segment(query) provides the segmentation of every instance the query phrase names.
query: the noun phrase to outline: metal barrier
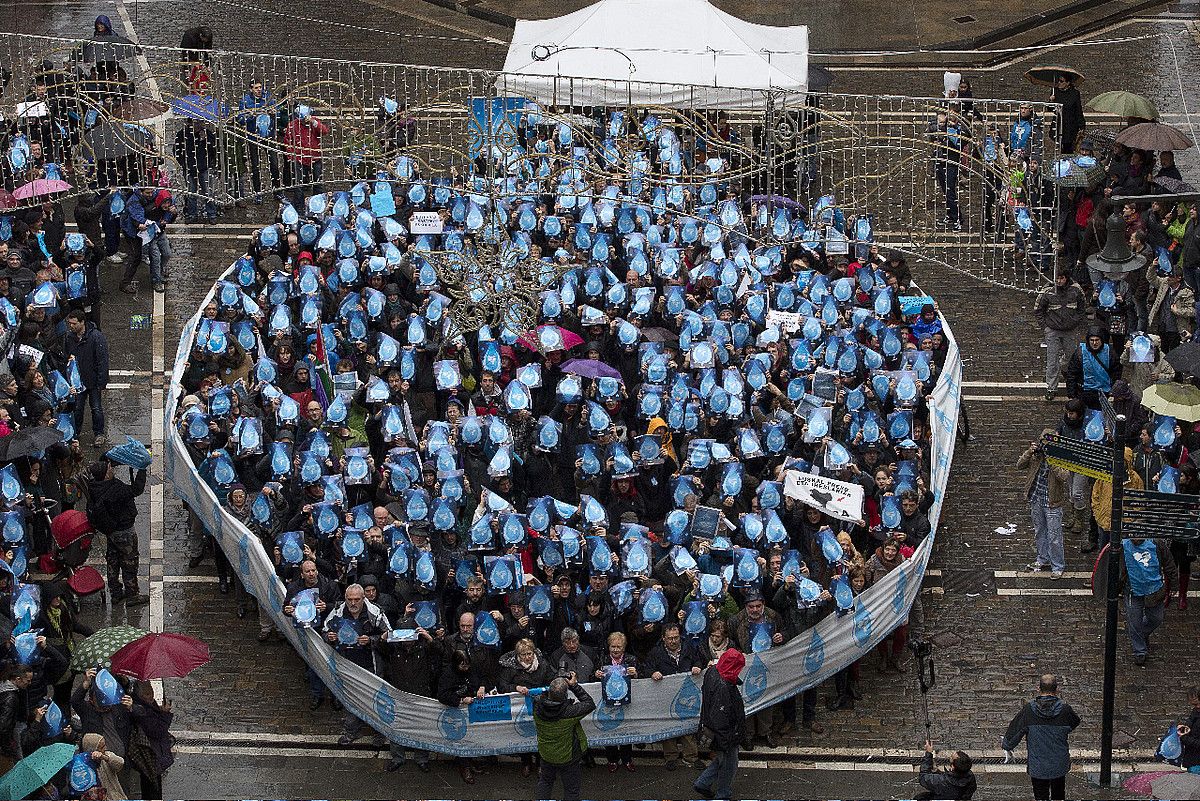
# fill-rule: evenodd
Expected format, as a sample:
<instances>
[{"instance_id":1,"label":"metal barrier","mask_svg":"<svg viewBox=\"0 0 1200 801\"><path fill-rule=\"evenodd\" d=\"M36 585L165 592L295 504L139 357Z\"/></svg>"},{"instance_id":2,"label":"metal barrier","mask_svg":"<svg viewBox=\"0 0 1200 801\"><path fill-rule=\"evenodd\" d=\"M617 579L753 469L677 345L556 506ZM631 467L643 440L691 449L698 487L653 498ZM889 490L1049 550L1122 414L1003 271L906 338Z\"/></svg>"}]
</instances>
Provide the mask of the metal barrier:
<instances>
[{"instance_id":1,"label":"metal barrier","mask_svg":"<svg viewBox=\"0 0 1200 801\"><path fill-rule=\"evenodd\" d=\"M213 51L192 62L177 48L87 45L74 40L0 33L0 62L13 73L0 101L9 130L4 146L9 153L18 135L41 149L41 158L59 164L74 193L162 180L197 202L187 204L193 216L273 192L345 189L383 173L407 190L414 179L485 177L478 190L496 199L527 191L504 178L541 178L545 188L568 175L588 183L615 176L604 164L579 166L558 137L565 128L592 150L645 149L649 180L631 195L649 197L651 186L677 182L697 192L708 179L705 159L722 158L721 183L734 183L742 196L762 195L769 205L797 200L810 209L825 195L835 195L838 206L881 221L871 238L878 244L994 284L1030 292L1044 284L1056 265L1059 189L1041 174L1057 160L1054 105L998 100L949 101L907 97L760 92L693 86L684 107L677 106L680 86L662 86L663 105L603 109L576 103L587 94L578 78L554 86L554 105L536 105L525 99L521 77L496 72ZM649 116L675 133L681 162L678 168L659 158L642 127ZM1023 105L1033 119L1021 159L1008 164L1010 141ZM5 160L1 179L10 192L35 175ZM548 155L536 152L540 133L554 145ZM737 93L737 111L711 111L727 103ZM411 158L412 170L396 171L399 156ZM320 131L319 145L308 151L312 131ZM785 243L800 236L794 229L779 237Z\"/></svg>"}]
</instances>

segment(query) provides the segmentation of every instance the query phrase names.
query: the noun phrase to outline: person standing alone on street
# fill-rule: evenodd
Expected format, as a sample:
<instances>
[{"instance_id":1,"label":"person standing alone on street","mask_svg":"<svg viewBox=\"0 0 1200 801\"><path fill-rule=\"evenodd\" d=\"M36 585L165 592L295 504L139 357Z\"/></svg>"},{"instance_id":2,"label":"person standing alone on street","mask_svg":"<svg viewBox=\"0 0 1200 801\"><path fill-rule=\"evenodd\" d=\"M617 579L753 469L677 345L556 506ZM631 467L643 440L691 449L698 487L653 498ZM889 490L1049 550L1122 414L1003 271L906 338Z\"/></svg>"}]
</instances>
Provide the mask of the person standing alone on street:
<instances>
[{"instance_id":1,"label":"person standing alone on street","mask_svg":"<svg viewBox=\"0 0 1200 801\"><path fill-rule=\"evenodd\" d=\"M1052 674L1043 674L1039 679L1039 695L1026 704L1010 723L1001 741L1002 749L1012 751L1022 740L1026 739L1028 773L1032 784L1035 799L1065 799L1065 778L1070 769L1069 734L1080 724L1080 719L1071 707L1058 696L1058 679Z\"/></svg>"},{"instance_id":2,"label":"person standing alone on street","mask_svg":"<svg viewBox=\"0 0 1200 801\"><path fill-rule=\"evenodd\" d=\"M742 683L738 677L746 662L744 655L735 648L730 648L721 655L715 667L707 670L702 687L701 726L712 732L714 757L707 767L694 782L693 789L704 799L716 798L727 799L734 797L732 785L738 764L738 753L746 728L744 701L738 686Z\"/></svg>"},{"instance_id":3,"label":"person standing alone on street","mask_svg":"<svg viewBox=\"0 0 1200 801\"><path fill-rule=\"evenodd\" d=\"M1082 289L1072 281L1068 272L1063 271L1056 274L1054 284L1041 292L1035 301L1034 314L1039 325L1044 331L1044 342L1046 349L1046 400L1053 400L1058 388L1065 362L1079 346L1083 326L1086 320L1087 303Z\"/></svg>"},{"instance_id":4,"label":"person standing alone on street","mask_svg":"<svg viewBox=\"0 0 1200 801\"><path fill-rule=\"evenodd\" d=\"M595 701L578 682L574 671L565 678L560 676L552 680L545 691L535 700L533 714L537 734L538 750L541 761L536 798L550 798L557 778L562 777L564 801L578 801L581 795L582 759L588 748L587 738L580 721L596 709ZM568 690L574 694L576 700L568 702Z\"/></svg>"},{"instance_id":5,"label":"person standing alone on street","mask_svg":"<svg viewBox=\"0 0 1200 801\"><path fill-rule=\"evenodd\" d=\"M101 393L106 388L109 378L109 354L106 336L92 323L88 321L83 310L72 310L67 316L67 331L65 339L65 356L75 361L84 390L75 397L74 426L77 436L82 430L84 407L90 406L94 438L92 446L101 447L107 444L103 406Z\"/></svg>"},{"instance_id":6,"label":"person standing alone on street","mask_svg":"<svg viewBox=\"0 0 1200 801\"><path fill-rule=\"evenodd\" d=\"M134 500L144 492L146 483L146 468L135 471L130 467L131 480L129 485L114 476L114 463L102 458L90 467L91 479L89 485L87 514L90 524L106 535L106 557L109 589L114 605L124 599L127 607L143 605L149 602L148 596L139 592L139 556L137 536L134 527L138 511Z\"/></svg>"}]
</instances>

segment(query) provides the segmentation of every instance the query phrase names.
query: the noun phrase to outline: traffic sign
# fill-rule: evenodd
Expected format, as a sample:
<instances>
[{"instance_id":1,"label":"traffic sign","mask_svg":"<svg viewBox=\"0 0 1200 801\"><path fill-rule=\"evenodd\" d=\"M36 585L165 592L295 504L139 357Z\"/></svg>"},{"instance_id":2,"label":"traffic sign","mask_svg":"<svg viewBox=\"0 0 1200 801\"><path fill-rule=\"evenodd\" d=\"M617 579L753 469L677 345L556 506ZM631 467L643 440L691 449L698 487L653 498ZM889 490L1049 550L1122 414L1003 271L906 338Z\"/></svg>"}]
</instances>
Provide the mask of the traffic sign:
<instances>
[{"instance_id":1,"label":"traffic sign","mask_svg":"<svg viewBox=\"0 0 1200 801\"><path fill-rule=\"evenodd\" d=\"M1113 466L1113 452L1110 447L1077 439L1070 438L1057 434L1049 434L1044 439L1047 462L1052 466L1060 468L1096 479L1111 481Z\"/></svg>"},{"instance_id":2,"label":"traffic sign","mask_svg":"<svg viewBox=\"0 0 1200 801\"><path fill-rule=\"evenodd\" d=\"M1125 536L1176 539L1200 538L1200 496L1187 494L1157 492L1144 490L1126 489L1123 497L1122 508L1122 531Z\"/></svg>"}]
</instances>

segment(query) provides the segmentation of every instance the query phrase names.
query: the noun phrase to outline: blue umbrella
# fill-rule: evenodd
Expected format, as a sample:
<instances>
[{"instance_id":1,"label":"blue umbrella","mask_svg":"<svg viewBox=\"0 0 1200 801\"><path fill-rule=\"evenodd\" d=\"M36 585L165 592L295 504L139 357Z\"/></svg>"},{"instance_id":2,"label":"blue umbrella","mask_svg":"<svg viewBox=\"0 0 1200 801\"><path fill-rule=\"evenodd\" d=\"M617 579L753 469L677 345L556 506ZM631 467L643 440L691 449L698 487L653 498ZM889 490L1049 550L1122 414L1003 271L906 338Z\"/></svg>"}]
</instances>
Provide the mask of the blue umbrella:
<instances>
[{"instance_id":1,"label":"blue umbrella","mask_svg":"<svg viewBox=\"0 0 1200 801\"><path fill-rule=\"evenodd\" d=\"M217 98L195 94L191 94L171 100L170 112L185 119L192 119L208 123L213 123L226 116L227 110Z\"/></svg>"},{"instance_id":2,"label":"blue umbrella","mask_svg":"<svg viewBox=\"0 0 1200 801\"><path fill-rule=\"evenodd\" d=\"M0 780L0 798L22 799L41 788L47 783L65 766L70 762L76 751L73 745L60 743L45 746L19 762Z\"/></svg>"}]
</instances>

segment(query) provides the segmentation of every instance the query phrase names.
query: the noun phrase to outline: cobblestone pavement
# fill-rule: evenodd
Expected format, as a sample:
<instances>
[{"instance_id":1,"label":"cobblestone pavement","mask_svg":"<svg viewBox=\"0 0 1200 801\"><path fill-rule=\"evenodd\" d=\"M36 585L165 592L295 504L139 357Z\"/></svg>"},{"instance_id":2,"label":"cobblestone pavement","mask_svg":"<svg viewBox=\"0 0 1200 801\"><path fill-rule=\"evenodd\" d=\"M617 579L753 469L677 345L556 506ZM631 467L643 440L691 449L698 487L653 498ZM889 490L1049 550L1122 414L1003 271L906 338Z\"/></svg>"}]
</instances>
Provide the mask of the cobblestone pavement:
<instances>
[{"instance_id":1,"label":"cobblestone pavement","mask_svg":"<svg viewBox=\"0 0 1200 801\"><path fill-rule=\"evenodd\" d=\"M1040 400L1041 351L1026 296L942 272L917 275L948 316L966 359L963 390L974 441L957 451L946 507L924 600L925 634L936 642L937 685L928 698L935 740L996 761L999 734L1043 670L1061 673L1064 693L1085 720L1073 740L1079 757L1090 764L1098 749L1103 611L1087 594L1089 561L1076 551L1068 553L1068 575L1061 583L1015 572L1032 558L1032 538L1013 463L1023 443L1062 411ZM239 621L231 597L218 594L211 561L188 573L184 513L167 488L162 518L163 628L202 637L212 645L213 661L188 679L167 682L166 694L175 701L180 757L166 784L174 797L307 796L382 797L403 786L408 795L461 795L461 785L449 765L430 774L384 774L374 751L335 751L336 719L329 709L308 713L302 663L280 639L259 646L253 613ZM880 677L867 659L865 697L853 712L819 713L828 730L822 736L803 735L784 752L755 751L739 778L744 795L901 797L912 790L911 765L924 732L921 699L913 675ZM284 7L278 0L205 3L205 16L223 47L285 53L319 28L322 51L380 60L499 67L507 29L419 0L378 0L354 5L360 23L377 32L279 18L260 9ZM161 320L163 351L155 355L151 330L129 330L130 315L154 313L152 299L112 293L103 310L119 383L107 396L112 430L150 441L154 356L171 363L179 331L217 275L239 254L243 237L264 213L232 210L215 226L192 226L173 236L177 254ZM1183 687L1193 681L1198 612L1170 612L1147 667L1133 667L1124 638L1118 663L1118 758L1144 762L1164 729L1184 709ZM1185 75L1200 74L1200 51L1181 18L1125 24L1106 36L1164 35L1161 39L1072 52L1072 61L1091 77L1085 95L1120 85L1144 93L1172 112L1182 111L1169 43L1171 35ZM60 35L89 30L97 7L83 2L0 2L7 29ZM634 776L588 773L599 795L680 795L686 776L664 772L655 756ZM839 71L838 91L927 93L941 82L932 64L930 71ZM174 3L139 0L136 29L142 42L172 44L195 19ZM981 73L975 83L979 95L1032 97L1041 92L1019 81L1027 63L1021 61ZM506 761L472 789L479 796L521 797L533 790ZM1020 772L988 772L979 797L1011 797L1025 786ZM295 13L317 20L342 18L346 3L314 0ZM150 553L150 491L139 502L143 554ZM804 19L801 9L782 19L781 4L763 4L762 21L783 22ZM89 601L88 616L107 623L111 614ZM1008 0L995 4L1006 15L1025 5ZM1079 769L1072 795L1089 794ZM1011 537L993 531L1009 521L1019 525ZM151 608L129 621L147 627ZM106 285L114 287L116 267L107 265ZM846 32L838 47L859 46ZM1189 103L1198 105L1193 82L1188 82ZM133 2L119 4L132 15Z\"/></svg>"}]
</instances>

